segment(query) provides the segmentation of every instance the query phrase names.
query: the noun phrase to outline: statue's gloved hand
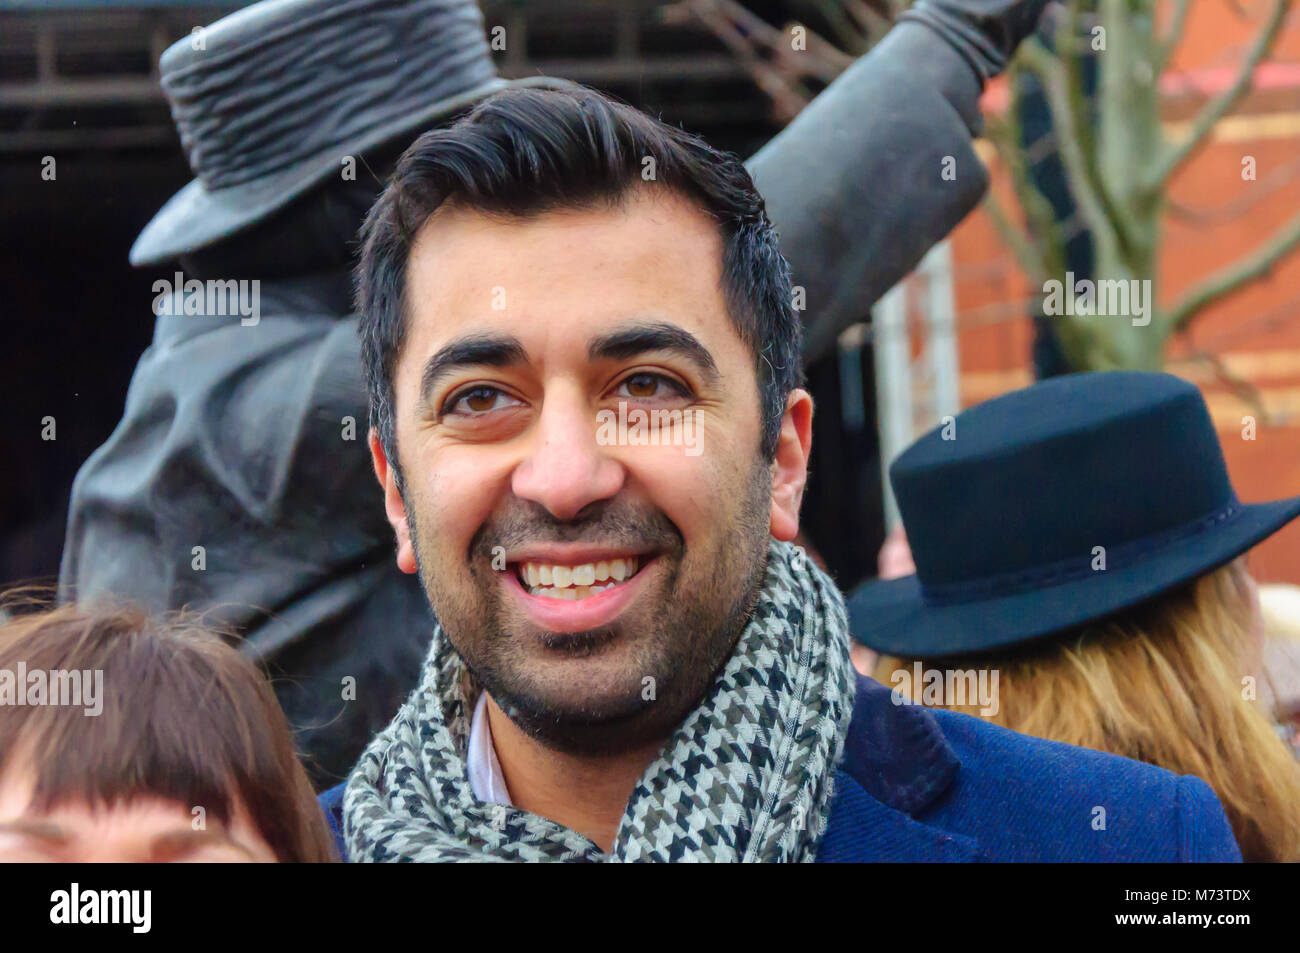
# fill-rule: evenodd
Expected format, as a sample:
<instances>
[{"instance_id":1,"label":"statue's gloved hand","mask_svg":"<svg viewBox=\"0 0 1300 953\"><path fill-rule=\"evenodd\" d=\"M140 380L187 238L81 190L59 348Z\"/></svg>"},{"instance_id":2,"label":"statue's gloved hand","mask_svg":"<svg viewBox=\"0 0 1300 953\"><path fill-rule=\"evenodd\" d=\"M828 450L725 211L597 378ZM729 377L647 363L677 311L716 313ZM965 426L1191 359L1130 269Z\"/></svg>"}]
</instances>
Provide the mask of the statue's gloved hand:
<instances>
[{"instance_id":1,"label":"statue's gloved hand","mask_svg":"<svg viewBox=\"0 0 1300 953\"><path fill-rule=\"evenodd\" d=\"M899 22L913 22L923 24L938 34L969 63L982 83L1002 72L1019 44L1034 31L1044 12L1056 0L918 0L915 4L899 16Z\"/></svg>"}]
</instances>

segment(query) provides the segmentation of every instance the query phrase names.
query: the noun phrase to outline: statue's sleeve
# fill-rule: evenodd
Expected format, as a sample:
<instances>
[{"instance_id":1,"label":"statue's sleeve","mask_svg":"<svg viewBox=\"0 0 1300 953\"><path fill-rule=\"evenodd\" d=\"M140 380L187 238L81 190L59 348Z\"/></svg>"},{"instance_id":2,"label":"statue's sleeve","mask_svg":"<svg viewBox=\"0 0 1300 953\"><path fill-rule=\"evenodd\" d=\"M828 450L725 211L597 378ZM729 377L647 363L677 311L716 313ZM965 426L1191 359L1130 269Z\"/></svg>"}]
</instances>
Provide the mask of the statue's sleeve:
<instances>
[{"instance_id":1,"label":"statue's sleeve","mask_svg":"<svg viewBox=\"0 0 1300 953\"><path fill-rule=\"evenodd\" d=\"M748 163L791 264L794 285L804 288L806 360L824 355L847 326L866 318L872 305L975 207L987 188L988 176L972 145L980 124L978 101L984 81L1002 71L1019 42L1031 33L1049 0L919 0L880 43L843 73Z\"/></svg>"}]
</instances>

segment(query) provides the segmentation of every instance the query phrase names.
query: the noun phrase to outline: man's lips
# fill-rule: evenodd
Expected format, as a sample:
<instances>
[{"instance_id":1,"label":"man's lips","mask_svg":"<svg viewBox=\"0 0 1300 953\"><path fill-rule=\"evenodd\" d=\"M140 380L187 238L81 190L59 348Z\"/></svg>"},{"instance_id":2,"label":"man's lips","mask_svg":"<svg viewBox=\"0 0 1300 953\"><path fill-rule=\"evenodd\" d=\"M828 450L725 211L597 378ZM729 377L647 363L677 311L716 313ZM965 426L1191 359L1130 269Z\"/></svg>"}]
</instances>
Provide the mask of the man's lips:
<instances>
[{"instance_id":1,"label":"man's lips","mask_svg":"<svg viewBox=\"0 0 1300 953\"><path fill-rule=\"evenodd\" d=\"M645 556L628 558L606 550L603 554L591 549L591 555L606 557L566 566L570 571L604 563L609 567L609 575L603 580L595 580L593 584L577 586L569 579L552 577L551 583L561 582L573 598L557 597L556 586L537 586L551 591L550 595L533 595L521 580L521 572L535 573L537 565L564 566L561 562L528 561L528 571L513 563L497 574L522 610L539 627L553 632L576 633L603 627L613 623L645 586L649 569L657 562L653 557ZM625 571L635 565L635 571L621 581L614 577L618 574L613 565L617 561L623 561ZM591 573L589 568L585 575L579 576L578 582L586 582ZM601 585L609 587L599 591L593 591ZM578 592L587 593L578 599Z\"/></svg>"}]
</instances>

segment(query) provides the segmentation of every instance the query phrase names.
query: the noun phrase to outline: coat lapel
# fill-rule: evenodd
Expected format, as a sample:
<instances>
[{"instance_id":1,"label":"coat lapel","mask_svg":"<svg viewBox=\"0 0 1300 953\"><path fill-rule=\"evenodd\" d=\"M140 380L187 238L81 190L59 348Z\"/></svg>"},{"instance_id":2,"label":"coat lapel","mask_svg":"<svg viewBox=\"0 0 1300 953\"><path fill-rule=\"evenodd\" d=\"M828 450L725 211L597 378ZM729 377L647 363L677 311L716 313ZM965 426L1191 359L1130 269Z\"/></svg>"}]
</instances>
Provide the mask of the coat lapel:
<instances>
[{"instance_id":1,"label":"coat lapel","mask_svg":"<svg viewBox=\"0 0 1300 953\"><path fill-rule=\"evenodd\" d=\"M915 818L954 784L961 764L934 716L921 706L895 703L892 692L872 679L859 676L854 710L837 779L839 789L832 810L826 844L827 859L897 861L970 861L982 859L980 846L974 838L952 835Z\"/></svg>"},{"instance_id":2,"label":"coat lapel","mask_svg":"<svg viewBox=\"0 0 1300 953\"><path fill-rule=\"evenodd\" d=\"M866 793L852 776L840 770L837 774L837 789L826 836L816 859L822 862L971 862L986 860L976 839L950 833L920 822L903 812L888 806Z\"/></svg>"}]
</instances>

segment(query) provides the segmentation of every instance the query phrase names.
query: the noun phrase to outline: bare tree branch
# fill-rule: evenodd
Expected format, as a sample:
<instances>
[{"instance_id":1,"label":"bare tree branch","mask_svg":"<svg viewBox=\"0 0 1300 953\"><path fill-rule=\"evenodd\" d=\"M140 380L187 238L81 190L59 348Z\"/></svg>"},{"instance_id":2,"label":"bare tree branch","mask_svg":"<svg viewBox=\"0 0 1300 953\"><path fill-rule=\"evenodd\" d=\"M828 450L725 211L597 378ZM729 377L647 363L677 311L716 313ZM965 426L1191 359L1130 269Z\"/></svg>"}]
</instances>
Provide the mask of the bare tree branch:
<instances>
[{"instance_id":1,"label":"bare tree branch","mask_svg":"<svg viewBox=\"0 0 1300 953\"><path fill-rule=\"evenodd\" d=\"M867 38L854 20L844 8L844 4L819 0L808 0L808 2L791 4L796 8L791 11L800 20L806 19L800 10L811 8L820 19L831 30L831 41L838 49L857 54L865 52Z\"/></svg>"},{"instance_id":2,"label":"bare tree branch","mask_svg":"<svg viewBox=\"0 0 1300 953\"><path fill-rule=\"evenodd\" d=\"M1265 23L1258 33L1234 81L1205 107L1192 123L1191 131L1183 141L1166 149L1154 167L1152 185L1159 188L1174 172L1203 142L1215 125L1236 106L1253 85L1255 70L1271 50L1281 29L1289 5L1288 0L1274 0Z\"/></svg>"},{"instance_id":3,"label":"bare tree branch","mask_svg":"<svg viewBox=\"0 0 1300 953\"><path fill-rule=\"evenodd\" d=\"M1035 287L1041 288L1047 278L1043 252L1027 230L1012 221L1006 212L994 189L990 188L987 192L983 204L985 212L1005 245L1012 251L1025 274Z\"/></svg>"},{"instance_id":4,"label":"bare tree branch","mask_svg":"<svg viewBox=\"0 0 1300 953\"><path fill-rule=\"evenodd\" d=\"M1256 314L1234 323L1231 327L1214 332L1206 332L1199 336L1203 347L1208 350L1219 352L1238 344L1285 327L1300 317L1300 301L1290 299L1262 314Z\"/></svg>"},{"instance_id":5,"label":"bare tree branch","mask_svg":"<svg viewBox=\"0 0 1300 953\"><path fill-rule=\"evenodd\" d=\"M1248 21L1250 17L1248 12L1239 0L1225 0L1226 5L1232 10L1239 20Z\"/></svg>"},{"instance_id":6,"label":"bare tree branch","mask_svg":"<svg viewBox=\"0 0 1300 953\"><path fill-rule=\"evenodd\" d=\"M812 75L829 83L854 62L858 57L845 52L826 40L802 23L788 23L781 29L772 26L736 0L686 0L693 9L705 11L714 9L743 36L757 38L758 44L772 53L774 57L796 67L799 75ZM791 26L803 26L809 45L796 62L791 56Z\"/></svg>"},{"instance_id":7,"label":"bare tree branch","mask_svg":"<svg viewBox=\"0 0 1300 953\"><path fill-rule=\"evenodd\" d=\"M1032 38L1022 43L1019 55L1026 66L1033 69L1041 80L1059 129L1058 140L1060 155L1070 177L1070 186L1080 213L1092 234L1101 261L1114 261L1118 259L1117 249L1119 240L1114 223L1108 214L1103 200L1095 186L1093 177L1074 131L1078 127L1067 86L1068 79L1062 63L1036 40Z\"/></svg>"},{"instance_id":8,"label":"bare tree branch","mask_svg":"<svg viewBox=\"0 0 1300 953\"><path fill-rule=\"evenodd\" d=\"M792 120L813 97L800 81L803 77L812 77L829 84L854 62L856 57L844 52L803 24L787 24L784 29L774 27L734 0L681 0L660 9L660 17L664 22L675 23L693 20L707 27L727 48L771 101L777 118L784 122ZM806 48L794 52L791 43L791 27L796 25L805 31Z\"/></svg>"},{"instance_id":9,"label":"bare tree branch","mask_svg":"<svg viewBox=\"0 0 1300 953\"><path fill-rule=\"evenodd\" d=\"M744 8L723 10L723 6L740 7L726 0L684 0L684 7L720 39L749 73L759 87L772 101L774 110L781 121L786 122L794 118L810 100L811 96L796 88L786 76L766 62L760 54L754 38L759 38L771 48L774 44L773 34L782 35L774 28L760 20ZM741 30L737 24L737 15L747 29Z\"/></svg>"},{"instance_id":10,"label":"bare tree branch","mask_svg":"<svg viewBox=\"0 0 1300 953\"><path fill-rule=\"evenodd\" d=\"M1097 134L1090 112L1089 97L1085 94L1080 66L1082 54L1078 51L1082 20L1080 0L1070 0L1056 32L1056 61L1061 64L1065 78L1064 87L1068 94L1069 116L1062 116L1053 108L1057 120L1072 122L1070 126L1063 128L1062 135L1075 137L1093 189L1104 211L1114 227L1117 241L1127 252L1131 251L1133 236L1138 229L1128 203L1117 199L1112 193L1111 184L1103 173L1098 153Z\"/></svg>"},{"instance_id":11,"label":"bare tree branch","mask_svg":"<svg viewBox=\"0 0 1300 953\"><path fill-rule=\"evenodd\" d=\"M1194 206L1170 199L1166 205L1171 217L1200 225L1212 225L1236 220L1256 206L1272 197L1278 192L1294 183L1300 170L1300 155L1274 169L1231 200L1216 206Z\"/></svg>"},{"instance_id":12,"label":"bare tree branch","mask_svg":"<svg viewBox=\"0 0 1300 953\"><path fill-rule=\"evenodd\" d=\"M1012 180L1012 185L1026 217L1029 231L1042 263L1043 278L1058 273L1064 269L1066 238L1062 236L1055 209L1034 183L1025 164L1025 151L1020 148L1017 139L1018 133L1011 130L1011 120L1002 120L995 116L985 116L984 138L994 145L1000 161L1005 165ZM1015 116L1014 108L1008 111L1008 116Z\"/></svg>"},{"instance_id":13,"label":"bare tree branch","mask_svg":"<svg viewBox=\"0 0 1300 953\"><path fill-rule=\"evenodd\" d=\"M802 72L808 75L814 75L828 83L832 81L856 61L857 57L846 53L802 23L787 22L783 34L784 42L776 47L778 58L797 67L802 67ZM797 53L799 60L795 61L796 52L790 46L791 31L796 25L805 29L806 49ZM808 57L812 57L812 63L808 62Z\"/></svg>"},{"instance_id":14,"label":"bare tree branch","mask_svg":"<svg viewBox=\"0 0 1300 953\"><path fill-rule=\"evenodd\" d=\"M1173 53L1182 38L1186 23L1187 16L1191 6L1190 0L1177 0L1171 22L1160 43L1159 51L1154 65L1157 76L1163 72L1172 58Z\"/></svg>"},{"instance_id":15,"label":"bare tree branch","mask_svg":"<svg viewBox=\"0 0 1300 953\"><path fill-rule=\"evenodd\" d=\"M1300 214L1283 227L1259 250L1225 268L1191 289L1183 298L1166 312L1164 323L1168 334L1185 330L1194 316L1212 303L1236 291L1245 285L1268 275L1274 264L1300 244Z\"/></svg>"},{"instance_id":16,"label":"bare tree branch","mask_svg":"<svg viewBox=\"0 0 1300 953\"><path fill-rule=\"evenodd\" d=\"M871 45L879 41L892 26L892 21L870 4L861 0L845 0L845 7L848 13L854 20Z\"/></svg>"},{"instance_id":17,"label":"bare tree branch","mask_svg":"<svg viewBox=\"0 0 1300 953\"><path fill-rule=\"evenodd\" d=\"M1217 379L1251 408L1257 415L1264 426L1274 426L1283 423L1283 419L1270 411L1265 402L1261 391L1253 383L1230 369L1220 356L1207 350L1198 350L1187 355L1192 359L1201 361L1209 366Z\"/></svg>"}]
</instances>

